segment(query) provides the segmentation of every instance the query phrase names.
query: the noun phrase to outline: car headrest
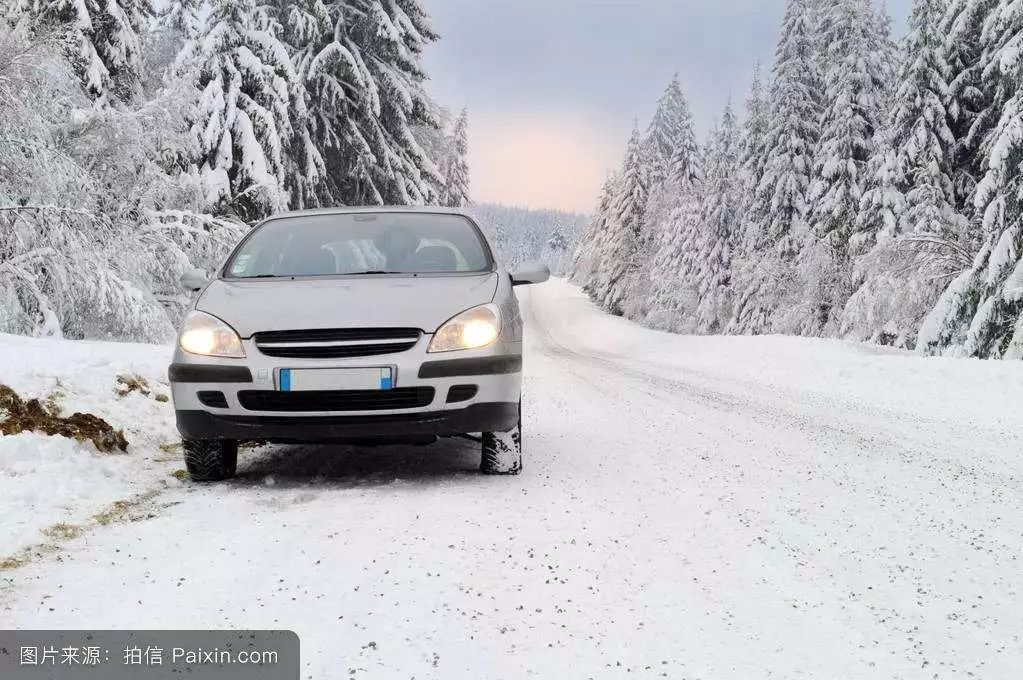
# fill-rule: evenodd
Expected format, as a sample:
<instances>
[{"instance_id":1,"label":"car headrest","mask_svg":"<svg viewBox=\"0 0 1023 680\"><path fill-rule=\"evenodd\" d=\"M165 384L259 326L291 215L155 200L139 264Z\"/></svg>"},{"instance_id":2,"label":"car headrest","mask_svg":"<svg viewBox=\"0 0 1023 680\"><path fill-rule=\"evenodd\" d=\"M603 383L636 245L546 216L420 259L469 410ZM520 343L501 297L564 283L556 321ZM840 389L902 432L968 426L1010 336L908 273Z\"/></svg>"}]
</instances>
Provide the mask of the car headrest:
<instances>
[{"instance_id":1,"label":"car headrest","mask_svg":"<svg viewBox=\"0 0 1023 680\"><path fill-rule=\"evenodd\" d=\"M450 271L456 269L457 265L457 259L453 250L446 246L426 246L417 250L413 258L413 264L417 270L430 271Z\"/></svg>"},{"instance_id":2,"label":"car headrest","mask_svg":"<svg viewBox=\"0 0 1023 680\"><path fill-rule=\"evenodd\" d=\"M282 259L280 273L286 276L307 276L330 275L337 273L337 263L335 255L331 251L322 248L292 251L286 253Z\"/></svg>"}]
</instances>

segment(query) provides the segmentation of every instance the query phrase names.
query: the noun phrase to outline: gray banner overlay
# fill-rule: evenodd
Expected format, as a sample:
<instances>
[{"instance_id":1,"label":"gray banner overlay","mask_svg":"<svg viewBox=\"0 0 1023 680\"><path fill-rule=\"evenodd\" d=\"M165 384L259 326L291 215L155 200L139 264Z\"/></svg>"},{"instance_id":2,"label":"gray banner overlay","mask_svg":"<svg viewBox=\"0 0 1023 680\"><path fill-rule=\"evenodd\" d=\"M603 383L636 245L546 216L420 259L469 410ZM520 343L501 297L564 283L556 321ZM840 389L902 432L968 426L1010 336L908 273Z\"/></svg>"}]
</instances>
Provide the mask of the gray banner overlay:
<instances>
[{"instance_id":1,"label":"gray banner overlay","mask_svg":"<svg viewBox=\"0 0 1023 680\"><path fill-rule=\"evenodd\" d=\"M290 631L9 631L0 631L0 679L12 680L179 680L183 677L199 680L300 680L300 643L297 635Z\"/></svg>"}]
</instances>

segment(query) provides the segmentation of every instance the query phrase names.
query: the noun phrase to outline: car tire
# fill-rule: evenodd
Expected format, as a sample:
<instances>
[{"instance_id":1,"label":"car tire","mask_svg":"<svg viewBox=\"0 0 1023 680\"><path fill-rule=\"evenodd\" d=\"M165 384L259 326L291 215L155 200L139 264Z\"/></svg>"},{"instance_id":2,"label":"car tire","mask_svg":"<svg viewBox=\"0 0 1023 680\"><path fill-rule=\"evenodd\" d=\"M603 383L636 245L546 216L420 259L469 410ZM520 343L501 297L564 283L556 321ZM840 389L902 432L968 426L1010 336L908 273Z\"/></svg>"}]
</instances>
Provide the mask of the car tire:
<instances>
[{"instance_id":1,"label":"car tire","mask_svg":"<svg viewBox=\"0 0 1023 680\"><path fill-rule=\"evenodd\" d=\"M518 410L519 414L517 424L511 429L504 432L488 432L482 433L482 448L481 473L491 475L519 475L522 470L521 401Z\"/></svg>"},{"instance_id":2,"label":"car tire","mask_svg":"<svg viewBox=\"0 0 1023 680\"><path fill-rule=\"evenodd\" d=\"M237 468L238 442L227 440L183 440L183 447L185 464L192 480L198 482L210 482L227 480L235 476Z\"/></svg>"}]
</instances>

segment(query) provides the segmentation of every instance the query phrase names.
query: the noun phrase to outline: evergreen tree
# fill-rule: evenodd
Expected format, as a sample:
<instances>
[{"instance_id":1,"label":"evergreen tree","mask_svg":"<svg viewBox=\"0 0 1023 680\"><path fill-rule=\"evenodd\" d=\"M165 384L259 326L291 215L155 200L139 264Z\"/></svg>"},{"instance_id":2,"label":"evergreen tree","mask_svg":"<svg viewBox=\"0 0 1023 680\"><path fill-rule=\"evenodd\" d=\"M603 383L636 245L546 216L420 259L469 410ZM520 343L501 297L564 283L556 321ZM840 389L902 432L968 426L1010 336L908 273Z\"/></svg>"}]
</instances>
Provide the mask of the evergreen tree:
<instances>
[{"instance_id":1,"label":"evergreen tree","mask_svg":"<svg viewBox=\"0 0 1023 680\"><path fill-rule=\"evenodd\" d=\"M949 93L946 108L954 143L951 149L950 169L953 186L954 206L956 212L973 217L975 189L986 169L985 158L981 150L982 143L998 119L998 112L993 110L996 84L991 82L992 71L985 79L986 58L991 54L984 49L983 34L984 26L998 0L952 0L942 24L942 34L946 36L946 60L949 66Z\"/></svg>"},{"instance_id":2,"label":"evergreen tree","mask_svg":"<svg viewBox=\"0 0 1023 680\"><path fill-rule=\"evenodd\" d=\"M810 236L801 253L798 265L804 291L798 326L801 333L815 335L822 334L828 324L835 322L852 291L849 241L854 233L867 181L868 162L871 158L875 137L881 128L889 65L883 61L884 53L874 50L881 41L874 33L880 26L866 0L843 0L829 8L825 43L832 55L828 59L831 69L825 78L827 107L822 121L822 134L815 161L814 180L811 191Z\"/></svg>"},{"instance_id":3,"label":"evergreen tree","mask_svg":"<svg viewBox=\"0 0 1023 680\"><path fill-rule=\"evenodd\" d=\"M448 207L463 207L470 204L468 155L468 111L464 109L457 119L447 140L445 154L441 160L440 167L443 183L440 199L440 205Z\"/></svg>"},{"instance_id":4,"label":"evergreen tree","mask_svg":"<svg viewBox=\"0 0 1023 680\"><path fill-rule=\"evenodd\" d=\"M813 163L813 154L820 136L819 120L823 105L823 96L814 47L816 43L814 31L812 5L809 0L789 0L776 59L770 106L770 124L765 141L766 154L763 174L757 190L760 213L764 215L767 235L781 254L792 255L798 250L797 240L805 226L808 207L807 195Z\"/></svg>"},{"instance_id":5,"label":"evergreen tree","mask_svg":"<svg viewBox=\"0 0 1023 680\"><path fill-rule=\"evenodd\" d=\"M898 230L899 219L905 208L905 198L897 186L897 158L889 113L895 92L890 84L895 80L896 67L898 62L896 49L891 39L891 20L883 6L880 11L874 14L873 30L868 32L868 50L879 73L882 86L875 92L878 109L886 114L879 118L864 176L864 189L849 245L850 256L855 257L866 254L877 242L879 234L883 234L882 240L894 237Z\"/></svg>"},{"instance_id":6,"label":"evergreen tree","mask_svg":"<svg viewBox=\"0 0 1023 680\"><path fill-rule=\"evenodd\" d=\"M737 239L737 246L743 254L753 252L761 246L759 230L760 218L754 211L755 204L754 197L763 174L765 159L764 145L769 125L767 102L764 95L759 62L754 68L746 103L746 115L739 144L738 153L740 166L739 173L742 229Z\"/></svg>"},{"instance_id":7,"label":"evergreen tree","mask_svg":"<svg viewBox=\"0 0 1023 680\"><path fill-rule=\"evenodd\" d=\"M794 294L786 285L793 278L789 269L806 236L809 203L808 198L814 151L820 136L819 123L823 106L815 30L816 5L810 0L789 0L784 20L774 68L774 81L771 89L769 125L765 139L763 173L757 188L752 212L758 219L757 235L758 249L746 258L743 280L738 289L735 317L730 325L733 332L761 333L767 330L775 309L785 304L783 296Z\"/></svg>"},{"instance_id":8,"label":"evergreen tree","mask_svg":"<svg viewBox=\"0 0 1023 680\"><path fill-rule=\"evenodd\" d=\"M597 209L592 216L583 235L578 244L571 269L570 279L582 287L587 293L595 296L595 284L600 272L601 261L600 256L603 241L606 235L616 183L612 177L608 177L603 184Z\"/></svg>"},{"instance_id":9,"label":"evergreen tree","mask_svg":"<svg viewBox=\"0 0 1023 680\"><path fill-rule=\"evenodd\" d=\"M94 101L101 106L120 101L133 101L141 95L142 35L153 16L151 0L13 0L6 11L8 20L15 23L26 18L36 32L55 31L63 35L67 48L66 54L75 72Z\"/></svg>"},{"instance_id":10,"label":"evergreen tree","mask_svg":"<svg viewBox=\"0 0 1023 680\"><path fill-rule=\"evenodd\" d=\"M646 323L653 327L674 332L695 332L695 313L699 304L698 296L690 276L692 259L696 250L700 231L700 183L690 183L679 188L673 203L661 220L660 241L654 259L651 274L651 286Z\"/></svg>"},{"instance_id":11,"label":"evergreen tree","mask_svg":"<svg viewBox=\"0 0 1023 680\"><path fill-rule=\"evenodd\" d=\"M648 194L647 177L638 128L634 130L628 144L619 184L611 206L611 216L608 221L606 239L602 245L600 257L602 263L601 272L595 292L598 300L604 308L613 314L620 315L624 313L623 305L629 291L632 273L638 265L636 261L644 231L643 220Z\"/></svg>"},{"instance_id":12,"label":"evergreen tree","mask_svg":"<svg viewBox=\"0 0 1023 680\"><path fill-rule=\"evenodd\" d=\"M949 126L949 69L944 31L946 0L916 0L894 95L890 123L880 139L869 165L870 182L861 202L855 235L850 241L853 253L859 255L854 264L852 287L857 288L845 306L842 330L854 337L911 347L915 344L918 327L940 292L941 280L963 264L956 264L948 254L962 250L969 237L968 223L957 211L952 179L955 138Z\"/></svg>"},{"instance_id":13,"label":"evergreen tree","mask_svg":"<svg viewBox=\"0 0 1023 680\"><path fill-rule=\"evenodd\" d=\"M680 183L691 181L700 174L697 160L698 152L693 120L689 105L682 90L676 73L658 101L657 108L643 139L643 148L649 170L648 183L652 186L671 180Z\"/></svg>"},{"instance_id":14,"label":"evergreen tree","mask_svg":"<svg viewBox=\"0 0 1023 680\"><path fill-rule=\"evenodd\" d=\"M1023 136L1019 133L1023 126L1023 53L1019 48L1019 37L1023 30L1023 6L1016 0L1000 0L986 20L983 35L987 55L986 76L996 82L994 101L1004 101L999 120L985 140L986 172L976 191L975 206L983 216L984 244L971 266L951 282L921 328L919 350L926 355L960 351L968 356L1023 359L1023 165Z\"/></svg>"},{"instance_id":15,"label":"evergreen tree","mask_svg":"<svg viewBox=\"0 0 1023 680\"><path fill-rule=\"evenodd\" d=\"M707 155L707 173L702 199L700 239L693 278L700 301L698 311L698 330L703 333L718 333L731 318L731 296L732 258L737 229L740 204L739 192L739 131L737 121L729 101L722 116L720 126L716 131Z\"/></svg>"},{"instance_id":16,"label":"evergreen tree","mask_svg":"<svg viewBox=\"0 0 1023 680\"><path fill-rule=\"evenodd\" d=\"M844 256L864 191L866 166L871 155L874 136L882 125L886 66L870 48L878 42L870 33L874 26L866 0L843 0L831 7L829 25L831 33L827 35L832 67L827 76L826 100L828 105L824 113L820 143L816 156L812 192L811 225L813 234Z\"/></svg>"},{"instance_id":17,"label":"evergreen tree","mask_svg":"<svg viewBox=\"0 0 1023 680\"><path fill-rule=\"evenodd\" d=\"M905 47L906 57L900 76L893 118L893 137L896 142L896 186L906 196L906 210L898 227L903 233L937 235L954 238L958 224L954 209L954 194L951 176L951 158L955 141L949 126L945 104L949 95L948 75L949 71L941 27L944 16L945 0L916 0Z\"/></svg>"},{"instance_id":18,"label":"evergreen tree","mask_svg":"<svg viewBox=\"0 0 1023 680\"><path fill-rule=\"evenodd\" d=\"M202 8L201 0L176 0L167 3L159 13L158 18L159 23L162 28L175 31L189 38L196 36L203 25L200 17Z\"/></svg>"},{"instance_id":19,"label":"evergreen tree","mask_svg":"<svg viewBox=\"0 0 1023 680\"><path fill-rule=\"evenodd\" d=\"M324 196L324 186L328 173L323 153L318 145L313 128L313 120L309 111L314 99L297 67L294 78L290 79L288 94L290 110L290 134L284 141L284 187L287 194L288 207L295 210L319 206ZM261 22L276 36L288 52L293 64L300 64L307 48L327 23L327 9L322 0L275 0L275 4L265 5Z\"/></svg>"},{"instance_id":20,"label":"evergreen tree","mask_svg":"<svg viewBox=\"0 0 1023 680\"><path fill-rule=\"evenodd\" d=\"M425 73L421 63L422 51L437 37L419 0L317 0L304 42L294 46L297 70L308 91L308 123L313 144L323 156L326 168L317 195L323 204L422 204L435 202L442 180L434 163L419 143L416 132L421 127L438 127L435 108L424 90Z\"/></svg>"},{"instance_id":21,"label":"evergreen tree","mask_svg":"<svg viewBox=\"0 0 1023 680\"><path fill-rule=\"evenodd\" d=\"M196 161L209 203L219 214L236 214L247 222L256 220L289 205L286 181L287 149L293 133L292 118L295 111L298 80L285 47L279 40L280 28L268 7L257 8L255 0L224 0L215 7L198 40L189 42L179 60L178 72L192 81L199 92L198 103L190 122L199 153Z\"/></svg>"}]
</instances>

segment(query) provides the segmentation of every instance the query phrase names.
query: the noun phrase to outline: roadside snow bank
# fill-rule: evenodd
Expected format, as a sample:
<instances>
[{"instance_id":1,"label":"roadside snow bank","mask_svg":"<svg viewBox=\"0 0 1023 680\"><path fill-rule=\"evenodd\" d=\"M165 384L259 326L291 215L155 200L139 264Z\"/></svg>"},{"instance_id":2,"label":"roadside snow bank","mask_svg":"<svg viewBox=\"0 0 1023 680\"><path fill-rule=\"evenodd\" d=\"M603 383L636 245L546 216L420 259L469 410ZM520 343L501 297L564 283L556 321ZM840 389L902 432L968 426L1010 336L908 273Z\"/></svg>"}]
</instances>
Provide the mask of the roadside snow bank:
<instances>
[{"instance_id":1,"label":"roadside snow bank","mask_svg":"<svg viewBox=\"0 0 1023 680\"><path fill-rule=\"evenodd\" d=\"M85 524L113 502L127 499L168 481L175 482L170 473L180 466L176 453L166 454L159 445L176 442L172 404L156 400L157 395L170 395L165 379L171 351L167 346L40 339L0 334L0 383L9 386L24 398L52 399L66 416L74 412L91 413L124 430L130 446L126 454L99 453L91 442L81 443L62 437L30 432L0 437L0 560L10 557L32 545L49 541L55 524ZM143 377L153 389L148 397L135 391L122 397L116 391L117 376L124 374Z\"/></svg>"}]
</instances>

